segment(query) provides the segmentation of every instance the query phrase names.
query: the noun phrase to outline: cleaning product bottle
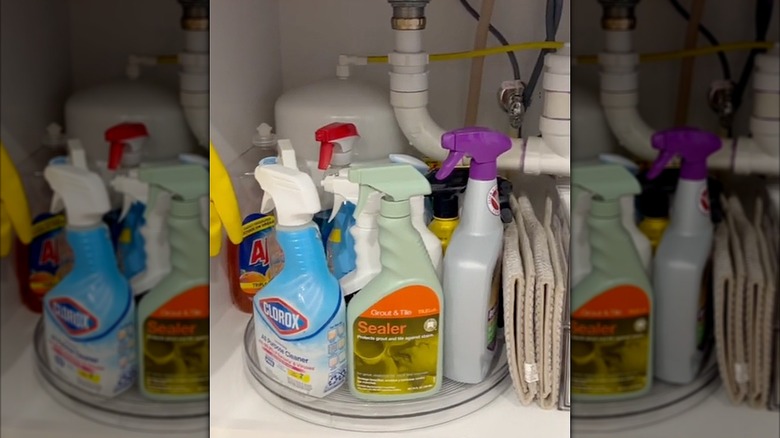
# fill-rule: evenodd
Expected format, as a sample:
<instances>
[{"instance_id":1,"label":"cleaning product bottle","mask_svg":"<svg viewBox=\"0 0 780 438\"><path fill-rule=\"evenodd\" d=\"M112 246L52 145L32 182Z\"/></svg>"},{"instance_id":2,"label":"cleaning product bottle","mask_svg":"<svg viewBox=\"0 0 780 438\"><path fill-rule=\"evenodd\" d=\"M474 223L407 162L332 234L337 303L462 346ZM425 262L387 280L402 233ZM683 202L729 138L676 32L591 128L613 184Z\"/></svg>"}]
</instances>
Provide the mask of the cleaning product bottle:
<instances>
[{"instance_id":1,"label":"cleaning product bottle","mask_svg":"<svg viewBox=\"0 0 780 438\"><path fill-rule=\"evenodd\" d=\"M240 211L231 180L222 160L212 143L210 143L209 163L209 179L210 183L209 194L209 237L209 253L211 257L215 257L221 252L222 234L222 229L224 225L228 240L235 245L241 242L243 234Z\"/></svg>"},{"instance_id":2,"label":"cleaning product bottle","mask_svg":"<svg viewBox=\"0 0 780 438\"><path fill-rule=\"evenodd\" d=\"M503 246L503 225L501 221L497 182L497 158L511 148L511 140L508 136L485 128L471 127L448 132L442 135L442 146L450 152L435 177L445 179L466 154L471 157L469 176L465 193L460 223L453 233L444 262L444 275L443 284L447 313L444 352L444 373L447 378L460 382L474 384L481 382L487 375L494 356L499 350L497 343L497 329L501 276L499 259Z\"/></svg>"},{"instance_id":3,"label":"cleaning product bottle","mask_svg":"<svg viewBox=\"0 0 780 438\"><path fill-rule=\"evenodd\" d=\"M339 280L346 302L380 272L380 252L378 244L378 227L377 223L381 194L377 192L370 196L361 212L354 217L354 224L349 230L350 240L355 258L352 262L355 268L339 278L337 272L333 272ZM352 211L354 216L354 206L359 200L359 185L348 180L349 169L340 169L338 174L326 175L321 184L327 192L334 194L334 202L330 220L338 216L341 206L353 205ZM337 256L341 254L344 258L346 251L331 253Z\"/></svg>"},{"instance_id":4,"label":"cleaning product bottle","mask_svg":"<svg viewBox=\"0 0 780 438\"><path fill-rule=\"evenodd\" d=\"M635 245L622 223L621 197L640 193L639 182L622 166L613 164L572 166L573 199L578 199L583 191L589 192L592 197L587 219L588 233L591 250L592 269L571 291L571 397L576 400L604 400L632 398L646 394L652 386L653 319L651 286Z\"/></svg>"},{"instance_id":5,"label":"cleaning product bottle","mask_svg":"<svg viewBox=\"0 0 780 438\"><path fill-rule=\"evenodd\" d=\"M654 255L669 222L669 196L660 189L650 186L643 191L639 196L640 210L643 217L638 226L640 231L646 236L650 243Z\"/></svg>"},{"instance_id":6,"label":"cleaning product bottle","mask_svg":"<svg viewBox=\"0 0 780 438\"><path fill-rule=\"evenodd\" d=\"M419 233L439 279L441 280L443 267L442 263L443 255L440 239L428 228L426 205L426 196L415 196L410 198L411 218L413 226ZM410 165L423 175L427 175L430 168L425 162L409 155L403 154L390 154L389 159L391 163L401 163Z\"/></svg>"},{"instance_id":7,"label":"cleaning product bottle","mask_svg":"<svg viewBox=\"0 0 780 438\"><path fill-rule=\"evenodd\" d=\"M663 381L675 384L687 384L694 380L701 367L701 362L707 347L706 322L707 289L705 272L710 256L713 228L710 216L710 201L707 189L707 158L721 147L721 140L714 134L693 128L678 128L657 132L652 138L652 146L661 152L646 177L653 180L673 157L680 155L680 175L671 211L670 221L657 250L654 262L653 282L656 302L656 320L660 322L655 327L656 350L655 357L655 376Z\"/></svg>"},{"instance_id":8,"label":"cleaning product bottle","mask_svg":"<svg viewBox=\"0 0 780 438\"><path fill-rule=\"evenodd\" d=\"M237 162L244 167L234 177L235 185L238 189L237 196L242 217L243 236L241 244L235 245L228 242L228 276L232 300L235 306L243 312L252 313L252 300L255 294L265 286L283 268L284 256L276 239L275 228L276 220L273 214L259 213L260 203L263 194L254 177L254 169L262 159L276 155L280 145L270 126L264 123L257 127L257 132L252 142L253 146L238 158Z\"/></svg>"},{"instance_id":9,"label":"cleaning product bottle","mask_svg":"<svg viewBox=\"0 0 780 438\"><path fill-rule=\"evenodd\" d=\"M315 140L320 143L318 169L326 172L321 176L336 172L340 169L348 167L352 162L352 154L354 142L360 138L356 126L351 123L334 122L315 130ZM329 220L332 207L332 197L321 197L322 210L315 215L314 220L319 225L328 258L333 259L332 252L344 250L350 253L346 256L346 260L354 260L354 253L349 245L343 246L341 242L349 229L354 223L352 216L354 205L348 205L340 209L341 215ZM345 268L348 272L354 268L354 262L351 267ZM331 237L331 231L336 231L335 235ZM332 238L333 242L329 243Z\"/></svg>"},{"instance_id":10,"label":"cleaning product bottle","mask_svg":"<svg viewBox=\"0 0 780 438\"><path fill-rule=\"evenodd\" d=\"M201 219L201 198L209 194L208 172L202 165L181 164L169 166L153 166L139 169L139 179L150 186L148 209L153 209L161 191L169 192L171 197L167 225L171 265L171 272L142 297L138 305L137 326L139 359L139 390L145 397L155 400L191 400L207 398L209 389L209 279L208 236Z\"/></svg>"},{"instance_id":11,"label":"cleaning product bottle","mask_svg":"<svg viewBox=\"0 0 780 438\"><path fill-rule=\"evenodd\" d=\"M255 335L258 355L263 366L263 372L287 387L314 397L323 397L338 389L345 380L347 363L346 350L345 303L338 281L329 270L317 226L312 220L313 215L321 209L318 192L310 176L297 169L274 163L273 157L257 165L255 177L265 193L260 210L265 214L275 207L278 222L277 238L285 254L285 265L281 272L256 294L253 300Z\"/></svg>"},{"instance_id":12,"label":"cleaning product bottle","mask_svg":"<svg viewBox=\"0 0 780 438\"><path fill-rule=\"evenodd\" d=\"M432 194L433 217L428 227L439 240L441 244L442 256L446 255L446 250L448 246L452 235L459 223L460 201L459 195L466 187L468 176L468 171L465 167L461 169L456 169L442 182L428 180L431 184Z\"/></svg>"},{"instance_id":13,"label":"cleaning product bottle","mask_svg":"<svg viewBox=\"0 0 780 438\"><path fill-rule=\"evenodd\" d=\"M105 397L115 396L129 388L136 380L136 352L135 348L134 303L128 282L119 270L106 225L102 221L102 217L110 208L107 190L101 178L96 174L69 164L48 165L44 171L44 177L54 192L60 196L65 207L68 224L66 230L69 245L74 254L74 267L44 298L44 324L47 354L50 368L66 381L85 391Z\"/></svg>"},{"instance_id":14,"label":"cleaning product bottle","mask_svg":"<svg viewBox=\"0 0 780 438\"><path fill-rule=\"evenodd\" d=\"M399 400L425 397L435 393L440 389L443 380L442 369L444 310L441 285L419 234L412 225L409 198L430 194L430 186L425 177L412 167L405 164L391 164L383 166L352 168L349 172L349 180L360 185L360 193L356 213L360 214L373 192L382 192L378 222L381 270L351 301L347 311L347 322L349 389L353 396L366 400Z\"/></svg>"},{"instance_id":15,"label":"cleaning product bottle","mask_svg":"<svg viewBox=\"0 0 780 438\"><path fill-rule=\"evenodd\" d=\"M119 217L122 228L117 239L117 255L121 270L130 282L134 295L137 297L149 291L171 271L170 248L164 236L166 219L170 206L170 195L166 192L158 194L154 206L149 206L149 185L139 179L138 168L127 171L127 175L117 175L110 183L114 190L123 195L123 202Z\"/></svg>"}]
</instances>

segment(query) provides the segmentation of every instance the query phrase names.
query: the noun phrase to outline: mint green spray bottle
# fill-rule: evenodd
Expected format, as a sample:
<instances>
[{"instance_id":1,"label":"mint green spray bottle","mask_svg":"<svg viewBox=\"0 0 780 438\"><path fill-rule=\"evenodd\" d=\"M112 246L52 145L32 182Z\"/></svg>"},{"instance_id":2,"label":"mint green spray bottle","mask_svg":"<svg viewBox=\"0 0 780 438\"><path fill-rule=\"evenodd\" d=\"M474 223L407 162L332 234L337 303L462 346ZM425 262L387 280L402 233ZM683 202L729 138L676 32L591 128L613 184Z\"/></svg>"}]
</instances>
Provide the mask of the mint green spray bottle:
<instances>
[{"instance_id":1,"label":"mint green spray bottle","mask_svg":"<svg viewBox=\"0 0 780 438\"><path fill-rule=\"evenodd\" d=\"M589 274L573 288L571 296L571 397L575 400L616 400L640 396L650 391L653 376L652 363L652 304L651 285L631 236L622 224L620 199L624 196L640 193L641 188L637 180L622 166L613 164L573 166L571 178L575 200L584 189L593 195L587 218L592 268Z\"/></svg>"},{"instance_id":2,"label":"mint green spray bottle","mask_svg":"<svg viewBox=\"0 0 780 438\"><path fill-rule=\"evenodd\" d=\"M393 401L430 396L439 390L442 382L444 317L441 285L420 234L412 224L410 197L431 194L430 185L424 176L409 164L395 164L383 166L349 169L349 180L360 185L359 198L354 214L359 215L373 192L382 192L378 221L381 271L354 296L347 309L347 344L350 393L357 398L375 401Z\"/></svg>"},{"instance_id":3,"label":"mint green spray bottle","mask_svg":"<svg viewBox=\"0 0 780 438\"><path fill-rule=\"evenodd\" d=\"M204 166L193 164L139 168L139 178L150 186L148 212L158 202L170 201L167 233L171 251L171 272L145 295L138 304L137 325L139 357L139 389L145 397L156 400L187 401L207 398L209 391L209 280L208 235L202 219L201 198L209 194L209 174Z\"/></svg>"}]
</instances>

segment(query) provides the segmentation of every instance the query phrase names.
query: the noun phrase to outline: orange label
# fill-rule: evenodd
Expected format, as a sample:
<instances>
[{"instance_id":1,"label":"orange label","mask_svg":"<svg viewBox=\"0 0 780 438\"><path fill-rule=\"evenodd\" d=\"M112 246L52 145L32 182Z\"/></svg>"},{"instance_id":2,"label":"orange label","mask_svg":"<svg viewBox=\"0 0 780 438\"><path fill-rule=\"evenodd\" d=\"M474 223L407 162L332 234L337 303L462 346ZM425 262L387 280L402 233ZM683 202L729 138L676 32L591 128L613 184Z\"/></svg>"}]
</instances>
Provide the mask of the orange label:
<instances>
[{"instance_id":1,"label":"orange label","mask_svg":"<svg viewBox=\"0 0 780 438\"><path fill-rule=\"evenodd\" d=\"M180 294L169 301L155 311L149 318L162 319L199 319L208 318L209 314L209 285L201 285L192 288Z\"/></svg>"},{"instance_id":2,"label":"orange label","mask_svg":"<svg viewBox=\"0 0 780 438\"><path fill-rule=\"evenodd\" d=\"M413 285L402 288L387 296L365 311L359 316L362 318L380 318L385 319L408 318L436 315L440 312L440 303L437 297L429 287L420 285Z\"/></svg>"},{"instance_id":3,"label":"orange label","mask_svg":"<svg viewBox=\"0 0 780 438\"><path fill-rule=\"evenodd\" d=\"M628 318L647 315L650 313L650 302L645 292L641 289L635 286L629 285L622 285L613 288L597 296L579 308L572 314L572 318L581 319L613 319Z\"/></svg>"}]
</instances>

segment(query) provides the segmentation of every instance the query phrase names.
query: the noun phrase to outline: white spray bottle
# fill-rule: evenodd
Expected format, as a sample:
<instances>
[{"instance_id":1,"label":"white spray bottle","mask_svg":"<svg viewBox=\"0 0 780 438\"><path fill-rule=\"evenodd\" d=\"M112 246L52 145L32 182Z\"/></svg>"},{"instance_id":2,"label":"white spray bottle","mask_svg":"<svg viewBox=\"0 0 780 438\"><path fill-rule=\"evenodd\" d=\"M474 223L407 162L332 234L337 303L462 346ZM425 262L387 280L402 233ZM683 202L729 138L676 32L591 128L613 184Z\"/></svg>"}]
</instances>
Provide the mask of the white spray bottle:
<instances>
[{"instance_id":1,"label":"white spray bottle","mask_svg":"<svg viewBox=\"0 0 780 438\"><path fill-rule=\"evenodd\" d=\"M379 273L381 269L377 219L379 212L381 193L373 192L368 198L364 208L355 217L356 222L349 231L354 240L355 260L355 269L344 276L339 280L345 299L360 290ZM334 197L333 208L329 220L333 220L344 203L349 202L358 205L360 186L348 180L349 169L342 169L336 174L326 175L321 183L326 192L333 193Z\"/></svg>"}]
</instances>

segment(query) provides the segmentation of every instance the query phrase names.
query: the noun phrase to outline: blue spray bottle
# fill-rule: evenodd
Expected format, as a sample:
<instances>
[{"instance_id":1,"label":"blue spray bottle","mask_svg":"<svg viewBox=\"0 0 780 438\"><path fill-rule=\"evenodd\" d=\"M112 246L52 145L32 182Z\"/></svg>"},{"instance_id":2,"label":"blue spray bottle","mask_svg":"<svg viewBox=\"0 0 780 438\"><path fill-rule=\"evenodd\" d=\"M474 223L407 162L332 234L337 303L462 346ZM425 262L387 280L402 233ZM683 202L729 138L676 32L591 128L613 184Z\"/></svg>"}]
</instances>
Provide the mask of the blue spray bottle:
<instances>
[{"instance_id":1,"label":"blue spray bottle","mask_svg":"<svg viewBox=\"0 0 780 438\"><path fill-rule=\"evenodd\" d=\"M134 303L130 286L119 269L107 227L101 219L110 209L108 194L102 179L96 173L68 164L51 164L44 169L44 177L55 193L63 202L67 218L66 236L74 257L73 269L44 297L44 319L45 341L50 367L65 380L83 390L102 396L114 396L126 390L135 382L137 365L135 348Z\"/></svg>"},{"instance_id":2,"label":"blue spray bottle","mask_svg":"<svg viewBox=\"0 0 780 438\"><path fill-rule=\"evenodd\" d=\"M285 264L281 272L253 297L256 346L263 372L286 386L314 397L324 397L339 388L346 379L346 350L345 301L338 281L328 269L325 253L318 228L313 221L313 216L321 207L317 190L310 176L296 169L279 164L267 164L261 161L254 174L264 192L260 213L269 213L275 206L277 221L277 239L285 255Z\"/></svg>"}]
</instances>

